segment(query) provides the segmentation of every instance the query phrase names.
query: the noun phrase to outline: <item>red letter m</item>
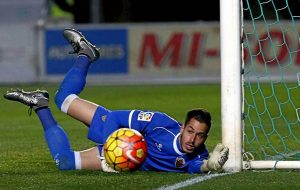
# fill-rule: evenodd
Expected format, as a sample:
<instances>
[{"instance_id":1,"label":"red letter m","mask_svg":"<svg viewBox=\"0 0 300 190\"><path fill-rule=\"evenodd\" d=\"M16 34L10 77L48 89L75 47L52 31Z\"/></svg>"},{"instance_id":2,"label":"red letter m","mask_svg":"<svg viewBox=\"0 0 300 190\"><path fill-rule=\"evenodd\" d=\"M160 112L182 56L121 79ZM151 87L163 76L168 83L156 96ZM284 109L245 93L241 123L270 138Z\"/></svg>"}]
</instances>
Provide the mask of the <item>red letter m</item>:
<instances>
[{"instance_id":1,"label":"red letter m","mask_svg":"<svg viewBox=\"0 0 300 190\"><path fill-rule=\"evenodd\" d=\"M172 67L176 67L178 65L179 61L180 52L182 44L183 34L181 33L175 33L170 39L166 46L160 50L157 43L156 36L155 34L145 34L143 42L141 56L139 61L139 65L140 67L144 67L146 63L146 57L147 55L153 58L154 65L160 67L164 59L165 61L166 59L166 54L169 53L168 61L169 60L170 60L170 64Z\"/></svg>"}]
</instances>

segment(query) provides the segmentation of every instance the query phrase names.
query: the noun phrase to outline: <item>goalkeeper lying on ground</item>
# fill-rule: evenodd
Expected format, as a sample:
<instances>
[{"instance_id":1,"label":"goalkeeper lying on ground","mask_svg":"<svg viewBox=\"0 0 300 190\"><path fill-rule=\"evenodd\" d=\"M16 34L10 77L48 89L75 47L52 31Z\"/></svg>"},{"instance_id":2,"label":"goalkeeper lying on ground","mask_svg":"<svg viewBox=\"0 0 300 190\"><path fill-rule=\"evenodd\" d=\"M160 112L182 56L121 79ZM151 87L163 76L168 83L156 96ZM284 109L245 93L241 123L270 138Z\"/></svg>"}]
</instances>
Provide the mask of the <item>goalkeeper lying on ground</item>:
<instances>
[{"instance_id":1,"label":"goalkeeper lying on ground","mask_svg":"<svg viewBox=\"0 0 300 190\"><path fill-rule=\"evenodd\" d=\"M84 151L72 151L68 138L64 131L54 119L48 106L49 100L49 95L47 91L42 91L38 90L30 92L26 92L22 90L12 90L7 92L4 96L6 99L20 102L34 109L40 120L44 129L46 140L52 156L60 170L91 169L101 169L108 172L113 170L108 167L101 152L106 139L111 133L119 128L124 127L132 128L141 132L144 136L148 147L147 158L139 170L154 171L204 173L211 171L220 171L228 158L228 148L219 143L209 157L205 144L211 125L211 117L209 112L203 109L195 109L188 112L183 126L165 113L148 111L134 110L120 110L112 111L93 103L80 98L78 96L85 86L88 69L91 63L99 58L99 53L96 47L87 41L81 33L73 29L64 29L64 36L73 47L74 51L78 56L75 63L66 75L62 83L55 96L55 103L61 111L82 122L89 127L88 138L98 144L97 146Z\"/></svg>"}]
</instances>

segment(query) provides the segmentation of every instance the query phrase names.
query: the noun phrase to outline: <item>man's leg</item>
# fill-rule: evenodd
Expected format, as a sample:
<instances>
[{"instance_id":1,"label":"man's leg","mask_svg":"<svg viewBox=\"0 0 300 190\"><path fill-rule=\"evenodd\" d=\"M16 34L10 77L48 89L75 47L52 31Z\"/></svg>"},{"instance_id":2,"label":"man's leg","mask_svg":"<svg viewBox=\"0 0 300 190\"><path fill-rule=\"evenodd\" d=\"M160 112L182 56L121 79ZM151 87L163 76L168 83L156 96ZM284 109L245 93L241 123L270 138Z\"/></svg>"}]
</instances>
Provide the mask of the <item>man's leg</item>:
<instances>
[{"instance_id":1,"label":"man's leg","mask_svg":"<svg viewBox=\"0 0 300 190\"><path fill-rule=\"evenodd\" d=\"M98 105L80 98L78 96L85 86L86 82L86 78L90 64L99 58L99 53L97 48L85 39L85 37L79 32L73 29L64 29L64 36L69 43L73 46L74 52L78 55L77 59L75 63L66 75L57 92L55 98L55 102L58 108L62 111L66 113L76 119L84 123L89 126L91 122Z\"/></svg>"},{"instance_id":2,"label":"man's leg","mask_svg":"<svg viewBox=\"0 0 300 190\"><path fill-rule=\"evenodd\" d=\"M97 170L101 170L101 161L98 157L99 155L99 151L97 147L92 148L84 151L73 151L70 145L69 140L65 132L53 117L49 108L45 106L45 108L36 109L35 111L39 118L42 124L44 131L45 138L51 154L59 170L78 170L82 169Z\"/></svg>"},{"instance_id":3,"label":"man's leg","mask_svg":"<svg viewBox=\"0 0 300 190\"><path fill-rule=\"evenodd\" d=\"M44 129L44 133L46 141L53 159L55 160L56 164L60 170L68 170L81 169L81 161L79 153L77 152L72 151L70 145L68 138L63 128L61 128L53 117L49 108L45 107L47 108L43 108L37 109L35 110L41 122Z\"/></svg>"},{"instance_id":4,"label":"man's leg","mask_svg":"<svg viewBox=\"0 0 300 190\"><path fill-rule=\"evenodd\" d=\"M88 169L101 169L101 162L99 158L99 153L98 146L85 151L77 152L72 150L70 145L69 140L64 130L59 125L53 116L48 106L49 98L48 92L39 90L31 92L26 92L19 90L14 90L7 92L4 96L6 99L20 102L34 109L40 120L42 124L46 141L53 159L55 160L56 164L60 170Z\"/></svg>"},{"instance_id":5,"label":"man's leg","mask_svg":"<svg viewBox=\"0 0 300 190\"><path fill-rule=\"evenodd\" d=\"M49 149L53 159L54 159L57 166L60 170L78 170L82 169L97 170L101 170L101 160L97 157L99 157L99 152L98 147L94 147L90 149L82 151L73 151L70 145L69 140L65 132L56 121L53 117L51 113L49 108L43 108L35 110L43 126L44 130L45 138L47 142Z\"/></svg>"}]
</instances>

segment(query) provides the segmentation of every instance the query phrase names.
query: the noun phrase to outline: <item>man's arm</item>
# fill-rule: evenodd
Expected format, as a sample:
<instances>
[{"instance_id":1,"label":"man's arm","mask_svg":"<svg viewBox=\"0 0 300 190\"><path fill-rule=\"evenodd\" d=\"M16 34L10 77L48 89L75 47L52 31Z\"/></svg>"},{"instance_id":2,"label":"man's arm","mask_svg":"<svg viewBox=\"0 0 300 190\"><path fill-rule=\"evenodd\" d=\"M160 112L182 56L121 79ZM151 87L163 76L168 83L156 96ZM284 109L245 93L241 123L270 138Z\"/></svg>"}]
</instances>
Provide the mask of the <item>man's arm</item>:
<instances>
[{"instance_id":1,"label":"man's arm","mask_svg":"<svg viewBox=\"0 0 300 190\"><path fill-rule=\"evenodd\" d=\"M205 173L211 171L217 171L217 172L221 171L223 166L227 160L228 159L229 149L221 143L220 143L218 144L217 144L213 151L210 155L208 159L203 161L203 163L201 167L201 172Z\"/></svg>"}]
</instances>

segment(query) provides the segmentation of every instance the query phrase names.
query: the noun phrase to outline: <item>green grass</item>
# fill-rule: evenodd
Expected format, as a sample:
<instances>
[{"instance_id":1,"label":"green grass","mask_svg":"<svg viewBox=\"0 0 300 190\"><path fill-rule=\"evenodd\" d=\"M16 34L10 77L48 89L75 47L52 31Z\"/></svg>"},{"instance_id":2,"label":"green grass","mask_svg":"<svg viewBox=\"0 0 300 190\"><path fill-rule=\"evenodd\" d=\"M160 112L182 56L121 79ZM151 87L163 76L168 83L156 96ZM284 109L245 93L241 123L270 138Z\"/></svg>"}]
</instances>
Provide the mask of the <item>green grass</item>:
<instances>
[{"instance_id":1,"label":"green grass","mask_svg":"<svg viewBox=\"0 0 300 190\"><path fill-rule=\"evenodd\" d=\"M30 118L27 112L27 108L17 103L5 101L0 95L0 189L119 189L155 189L162 186L175 184L181 181L199 176L200 175L166 173L158 172L137 172L117 174L106 173L99 171L59 171L52 160L45 141L42 128L37 117L34 112ZM81 97L102 105L110 109L144 109L157 110L166 112L177 120L182 121L187 110L197 107L204 107L211 111L213 119L213 126L209 137L206 143L210 151L215 144L221 140L221 119L220 85L165 85L155 86L149 85L147 86L88 86L81 95ZM297 182L300 176L300 172L287 171L257 172L248 171L215 178L183 189L295 189L299 189L300 185ZM87 140L87 129L84 125L60 112L55 106L53 102L53 98L57 85L27 85L18 87L30 90L37 88L45 89L49 90L51 96L51 102L50 106L57 120L67 133L69 137L71 145L75 150L82 150L90 147L95 144ZM2 94L12 86L1 86L0 93Z\"/></svg>"},{"instance_id":2,"label":"green grass","mask_svg":"<svg viewBox=\"0 0 300 190\"><path fill-rule=\"evenodd\" d=\"M245 130L247 135L245 137L246 141L245 146L247 151L251 151L255 156L256 159L270 159L284 155L288 155L292 152L296 153L299 152L300 136L300 129L296 109L300 107L300 101L299 97L300 89L298 83L285 83L281 82L275 83L255 83L251 85L246 85L245 90L245 113ZM285 159L299 159L299 155L295 154L286 157Z\"/></svg>"}]
</instances>

